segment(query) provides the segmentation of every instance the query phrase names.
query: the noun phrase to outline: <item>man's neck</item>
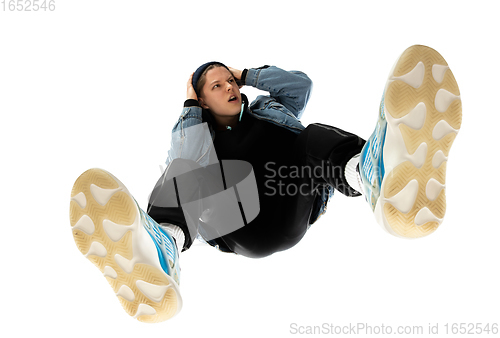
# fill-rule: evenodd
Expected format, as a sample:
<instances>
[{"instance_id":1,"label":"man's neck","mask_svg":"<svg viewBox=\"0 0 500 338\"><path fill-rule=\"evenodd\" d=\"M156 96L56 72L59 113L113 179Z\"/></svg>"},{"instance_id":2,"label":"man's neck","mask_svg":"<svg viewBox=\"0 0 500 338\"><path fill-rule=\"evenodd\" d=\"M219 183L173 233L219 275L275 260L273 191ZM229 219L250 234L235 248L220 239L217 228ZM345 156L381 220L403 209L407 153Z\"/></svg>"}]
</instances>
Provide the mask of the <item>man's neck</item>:
<instances>
[{"instance_id":1,"label":"man's neck","mask_svg":"<svg viewBox=\"0 0 500 338\"><path fill-rule=\"evenodd\" d=\"M234 116L220 117L216 118L216 122L217 126L216 126L218 130L226 130L228 126L232 128L236 126L238 123L238 115L236 115Z\"/></svg>"}]
</instances>

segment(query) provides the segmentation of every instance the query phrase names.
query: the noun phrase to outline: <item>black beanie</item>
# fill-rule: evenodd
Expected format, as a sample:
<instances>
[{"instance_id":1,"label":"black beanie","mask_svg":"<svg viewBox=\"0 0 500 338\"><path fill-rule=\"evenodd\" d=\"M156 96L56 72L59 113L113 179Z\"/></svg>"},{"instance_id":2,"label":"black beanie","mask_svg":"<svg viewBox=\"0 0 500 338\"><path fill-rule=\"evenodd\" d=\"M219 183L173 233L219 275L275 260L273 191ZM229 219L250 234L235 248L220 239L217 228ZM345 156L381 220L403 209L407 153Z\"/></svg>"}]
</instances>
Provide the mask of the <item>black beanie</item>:
<instances>
[{"instance_id":1,"label":"black beanie","mask_svg":"<svg viewBox=\"0 0 500 338\"><path fill-rule=\"evenodd\" d=\"M194 72L192 80L192 84L195 91L198 96L200 95L200 94L197 89L197 84L201 76L205 70L207 68L212 65L219 65L225 67L229 72L229 68L222 63L215 61L211 61L213 62L208 62L202 65Z\"/></svg>"}]
</instances>

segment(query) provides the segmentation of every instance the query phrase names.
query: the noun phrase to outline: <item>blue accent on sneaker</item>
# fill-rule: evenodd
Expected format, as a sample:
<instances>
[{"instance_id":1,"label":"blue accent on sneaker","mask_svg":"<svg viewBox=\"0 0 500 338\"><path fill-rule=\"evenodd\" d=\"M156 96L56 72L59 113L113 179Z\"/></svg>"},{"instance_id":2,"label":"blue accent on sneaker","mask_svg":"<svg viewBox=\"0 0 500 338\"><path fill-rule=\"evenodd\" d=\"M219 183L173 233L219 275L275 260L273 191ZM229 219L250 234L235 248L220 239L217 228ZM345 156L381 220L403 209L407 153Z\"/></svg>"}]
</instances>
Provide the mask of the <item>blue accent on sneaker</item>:
<instances>
[{"instance_id":1,"label":"blue accent on sneaker","mask_svg":"<svg viewBox=\"0 0 500 338\"><path fill-rule=\"evenodd\" d=\"M364 187L366 199L374 211L379 196L383 178L385 174L385 170L383 158L383 152L387 127L387 123L385 115L384 104L384 94L382 98L379 111L379 116L376 127L373 133L366 143L361 152L360 158L359 169L360 174Z\"/></svg>"},{"instance_id":2,"label":"blue accent on sneaker","mask_svg":"<svg viewBox=\"0 0 500 338\"><path fill-rule=\"evenodd\" d=\"M179 285L180 270L178 253L175 240L156 223L149 215L139 208L141 217L141 220L144 227L148 232L156 246L160 263L163 270L174 279L177 283Z\"/></svg>"}]
</instances>

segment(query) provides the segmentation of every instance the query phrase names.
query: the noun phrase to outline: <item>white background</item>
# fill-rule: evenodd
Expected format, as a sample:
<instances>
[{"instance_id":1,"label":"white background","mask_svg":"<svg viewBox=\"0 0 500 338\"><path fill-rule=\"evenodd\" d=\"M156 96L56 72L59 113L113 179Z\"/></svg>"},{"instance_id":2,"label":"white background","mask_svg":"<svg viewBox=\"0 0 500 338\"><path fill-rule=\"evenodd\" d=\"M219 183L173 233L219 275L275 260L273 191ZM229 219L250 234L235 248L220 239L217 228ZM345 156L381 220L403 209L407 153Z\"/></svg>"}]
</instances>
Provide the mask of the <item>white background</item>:
<instances>
[{"instance_id":1,"label":"white background","mask_svg":"<svg viewBox=\"0 0 500 338\"><path fill-rule=\"evenodd\" d=\"M499 84L498 12L493 1L475 1L466 6L460 1L250 1L246 2L122 0L56 0L55 12L0 12L1 212L1 330L15 335L149 337L185 336L196 337L290 337L292 322L299 326L331 324L340 325L363 323L373 326L421 325L438 324L442 334L446 323L500 323L498 188L498 165L492 157L497 151L499 116L498 102ZM388 73L399 54L414 43L435 47L447 60L460 86L463 104L463 125L450 153L447 176L447 218L433 235L419 240L403 240L388 235L376 223L370 209L362 198L349 199L336 193L325 214L293 249L256 260L219 252L213 248L197 245L181 256L181 290L185 305L179 315L167 322L152 325L138 322L128 317L100 272L81 255L74 244L68 218L70 190L76 178L89 167L105 168L124 182L143 208L168 152L171 129L181 111L188 77L203 62L216 60L240 69L268 64L306 72L314 82L314 90L302 123L319 122L337 126L368 138L375 126L379 103ZM242 89L252 100L258 91Z\"/></svg>"}]
</instances>

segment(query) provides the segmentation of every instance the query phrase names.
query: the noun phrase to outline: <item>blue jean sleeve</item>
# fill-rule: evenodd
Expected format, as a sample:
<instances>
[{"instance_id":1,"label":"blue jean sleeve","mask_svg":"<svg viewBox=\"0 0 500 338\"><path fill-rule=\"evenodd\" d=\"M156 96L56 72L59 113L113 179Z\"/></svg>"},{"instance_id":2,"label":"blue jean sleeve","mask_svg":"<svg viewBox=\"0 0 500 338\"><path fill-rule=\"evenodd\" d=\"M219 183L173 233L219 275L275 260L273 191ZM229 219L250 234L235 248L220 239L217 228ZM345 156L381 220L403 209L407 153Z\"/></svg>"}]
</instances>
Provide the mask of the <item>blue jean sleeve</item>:
<instances>
[{"instance_id":1,"label":"blue jean sleeve","mask_svg":"<svg viewBox=\"0 0 500 338\"><path fill-rule=\"evenodd\" d=\"M195 161L204 166L209 164L209 152L213 144L212 141L212 137L209 129L207 123L203 123L202 116L202 111L201 107L195 106L185 107L184 108L181 115L172 130L171 139L171 143L166 162L167 165L176 158L183 158Z\"/></svg>"},{"instance_id":2,"label":"blue jean sleeve","mask_svg":"<svg viewBox=\"0 0 500 338\"><path fill-rule=\"evenodd\" d=\"M305 73L298 71L286 71L274 66L266 68L254 69L248 69L245 80L245 84L270 93L270 96L283 105L299 119L305 109L311 93L313 84L309 77Z\"/></svg>"}]
</instances>

